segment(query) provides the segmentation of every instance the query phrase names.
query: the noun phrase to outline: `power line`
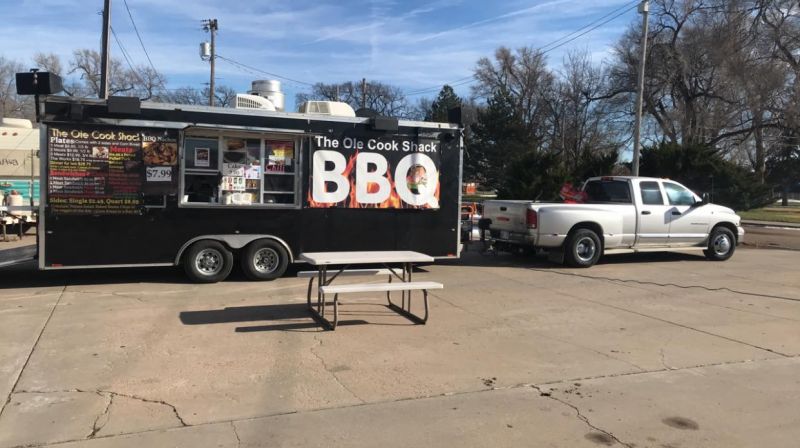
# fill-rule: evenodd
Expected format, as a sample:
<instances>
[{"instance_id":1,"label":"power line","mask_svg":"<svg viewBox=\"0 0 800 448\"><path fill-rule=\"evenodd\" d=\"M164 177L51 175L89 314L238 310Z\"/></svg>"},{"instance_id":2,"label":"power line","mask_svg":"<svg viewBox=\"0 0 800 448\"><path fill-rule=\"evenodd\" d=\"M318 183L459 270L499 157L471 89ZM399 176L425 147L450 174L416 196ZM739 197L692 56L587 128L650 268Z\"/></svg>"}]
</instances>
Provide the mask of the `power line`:
<instances>
[{"instance_id":1,"label":"power line","mask_svg":"<svg viewBox=\"0 0 800 448\"><path fill-rule=\"evenodd\" d=\"M257 68L217 54L215 58L221 59L241 69L248 71L266 75L292 82L298 84L313 87L315 84L298 80L263 70Z\"/></svg>"},{"instance_id":2,"label":"power line","mask_svg":"<svg viewBox=\"0 0 800 448\"><path fill-rule=\"evenodd\" d=\"M610 22L620 17L628 12L633 9L637 7L640 2L636 1L633 5L626 8L621 12L606 20L592 27L562 43L559 44L542 52L542 54L546 54L569 43Z\"/></svg>"},{"instance_id":3,"label":"power line","mask_svg":"<svg viewBox=\"0 0 800 448\"><path fill-rule=\"evenodd\" d=\"M542 55L549 53L575 40L620 17L636 7L641 1L636 0L616 9L574 31L565 35L538 48ZM446 85L453 87L469 84L475 82L474 74L443 85L421 89L407 93L406 96L414 96L434 92L440 89Z\"/></svg>"},{"instance_id":4,"label":"power line","mask_svg":"<svg viewBox=\"0 0 800 448\"><path fill-rule=\"evenodd\" d=\"M111 32L115 41L120 49L123 56L132 73L138 78L140 82L143 82L138 73L135 69L132 63L128 53L124 46L122 45L121 41L118 36L113 27L110 27Z\"/></svg>"},{"instance_id":5,"label":"power line","mask_svg":"<svg viewBox=\"0 0 800 448\"><path fill-rule=\"evenodd\" d=\"M635 0L616 9L576 30L553 41L549 43L539 47L539 51L545 51L545 49L588 28L607 18L612 15L624 10L623 14L633 7L633 6L637 6L640 2L640 0ZM547 52L552 51L552 49L548 49ZM554 47L553 49L558 48Z\"/></svg>"},{"instance_id":6,"label":"power line","mask_svg":"<svg viewBox=\"0 0 800 448\"><path fill-rule=\"evenodd\" d=\"M127 0L123 0L124 5L134 29L141 47L145 54L149 64L152 69L156 72L157 71L154 65L144 44L141 36L135 22L130 9L127 3Z\"/></svg>"}]
</instances>

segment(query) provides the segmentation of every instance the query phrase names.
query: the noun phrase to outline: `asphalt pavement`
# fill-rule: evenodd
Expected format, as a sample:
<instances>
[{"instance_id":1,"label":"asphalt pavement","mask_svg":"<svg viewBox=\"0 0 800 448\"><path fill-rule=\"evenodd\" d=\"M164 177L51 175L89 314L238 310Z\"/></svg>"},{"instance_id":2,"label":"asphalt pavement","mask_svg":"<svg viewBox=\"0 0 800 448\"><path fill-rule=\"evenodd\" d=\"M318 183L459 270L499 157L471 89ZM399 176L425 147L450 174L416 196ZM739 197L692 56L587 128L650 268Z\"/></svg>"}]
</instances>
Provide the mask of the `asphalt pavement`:
<instances>
[{"instance_id":1,"label":"asphalt pavement","mask_svg":"<svg viewBox=\"0 0 800 448\"><path fill-rule=\"evenodd\" d=\"M422 267L414 279L444 282L445 289L431 294L431 317L427 326L415 325L388 309L383 295L344 296L341 309L343 324L334 332L321 331L305 310L306 280L289 277L266 283L247 282L239 275L217 285L188 284L178 269L156 269L38 272L27 265L0 271L0 447L27 446L101 447L177 446L266 447L550 446L557 447L793 447L800 441L800 280L797 274L800 251L742 248L727 262L710 262L695 253L611 255L590 270L567 269L538 258L479 254L475 247L460 259Z\"/></svg>"}]
</instances>

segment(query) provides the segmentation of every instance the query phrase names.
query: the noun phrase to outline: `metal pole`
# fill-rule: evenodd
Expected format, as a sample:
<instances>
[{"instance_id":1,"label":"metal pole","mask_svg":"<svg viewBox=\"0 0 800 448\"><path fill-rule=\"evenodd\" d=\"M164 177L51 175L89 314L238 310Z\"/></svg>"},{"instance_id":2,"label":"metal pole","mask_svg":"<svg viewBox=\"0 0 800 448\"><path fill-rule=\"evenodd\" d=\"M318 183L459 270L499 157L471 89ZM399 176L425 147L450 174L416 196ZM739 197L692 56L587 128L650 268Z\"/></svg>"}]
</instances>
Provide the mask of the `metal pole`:
<instances>
[{"instance_id":1,"label":"metal pole","mask_svg":"<svg viewBox=\"0 0 800 448\"><path fill-rule=\"evenodd\" d=\"M362 77L362 95L361 106L362 108L366 108L367 94L367 86L366 79Z\"/></svg>"},{"instance_id":2,"label":"metal pole","mask_svg":"<svg viewBox=\"0 0 800 448\"><path fill-rule=\"evenodd\" d=\"M214 97L215 89L215 36L217 29L217 19L210 19L208 25L211 37L210 40L210 80L209 105L214 107L215 95Z\"/></svg>"},{"instance_id":3,"label":"metal pole","mask_svg":"<svg viewBox=\"0 0 800 448\"><path fill-rule=\"evenodd\" d=\"M643 0L639 7L639 11L643 16L640 62L639 66L636 107L636 113L634 129L634 142L632 166L632 173L635 177L639 175L641 136L641 126L643 102L645 74L645 68L647 45L649 8L649 0Z\"/></svg>"},{"instance_id":4,"label":"metal pole","mask_svg":"<svg viewBox=\"0 0 800 448\"><path fill-rule=\"evenodd\" d=\"M109 95L109 74L110 56L109 52L110 48L110 34L109 32L111 24L111 0L104 0L102 37L101 72L100 87L99 98L103 99L107 99Z\"/></svg>"}]
</instances>

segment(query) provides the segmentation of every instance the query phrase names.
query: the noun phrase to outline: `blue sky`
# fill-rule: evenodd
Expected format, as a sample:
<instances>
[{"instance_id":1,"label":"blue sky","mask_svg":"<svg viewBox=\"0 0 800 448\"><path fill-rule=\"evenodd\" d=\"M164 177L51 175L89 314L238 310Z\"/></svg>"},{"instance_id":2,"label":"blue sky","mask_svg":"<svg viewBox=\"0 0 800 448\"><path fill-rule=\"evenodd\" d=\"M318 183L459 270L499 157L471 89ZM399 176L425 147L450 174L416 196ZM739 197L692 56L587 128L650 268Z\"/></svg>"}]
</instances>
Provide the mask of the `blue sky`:
<instances>
[{"instance_id":1,"label":"blue sky","mask_svg":"<svg viewBox=\"0 0 800 448\"><path fill-rule=\"evenodd\" d=\"M257 68L306 82L335 82L365 78L398 85L410 92L470 76L478 58L491 55L498 46L541 46L577 29L620 7L633 3L629 0L513 0L498 2L471 0L396 1L392 0L353 1L349 0L127 0L155 67L167 75L169 88L187 85L199 87L208 80L208 64L199 59L198 46L208 35L201 30L201 19L214 17L220 21L216 50L219 54ZM79 48L99 48L102 0L0 0L0 17L4 17L4 26L0 28L0 55L29 64L35 52L53 52L68 60L72 50ZM598 64L609 57L611 48L627 26L638 17L635 8L617 19L549 54L549 62L557 68L566 51L571 49L588 50ZM146 64L146 59L137 39L122 0L113 0L112 25L136 64ZM245 91L252 79L264 79L267 75L250 73L225 61L217 61L217 82ZM305 89L303 85L283 81L288 106L293 107L294 94ZM112 41L112 55L121 58L119 47ZM469 94L467 85L456 88L460 94Z\"/></svg>"}]
</instances>

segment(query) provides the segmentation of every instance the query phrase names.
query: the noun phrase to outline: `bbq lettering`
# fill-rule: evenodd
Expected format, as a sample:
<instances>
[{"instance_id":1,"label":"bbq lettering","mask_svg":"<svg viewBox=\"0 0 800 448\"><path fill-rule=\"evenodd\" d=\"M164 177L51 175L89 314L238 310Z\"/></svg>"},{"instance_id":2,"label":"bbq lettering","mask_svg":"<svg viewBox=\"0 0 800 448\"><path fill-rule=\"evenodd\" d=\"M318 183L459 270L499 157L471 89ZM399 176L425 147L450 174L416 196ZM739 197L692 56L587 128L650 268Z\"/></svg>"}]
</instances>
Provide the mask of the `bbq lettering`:
<instances>
[{"instance_id":1,"label":"bbq lettering","mask_svg":"<svg viewBox=\"0 0 800 448\"><path fill-rule=\"evenodd\" d=\"M434 161L425 154L413 153L403 157L396 166L393 175L395 191L402 201L411 206L438 208L438 200L435 196L438 179L438 172ZM351 192L351 183L345 172L349 164L344 155L337 151L325 150L318 150L313 153L312 200L319 203L338 203L346 200ZM390 172L386 158L378 153L361 152L355 158L355 182L356 202L360 204L379 204L385 202L392 194L392 186L387 176ZM413 182L413 189L407 180L408 174L415 169L425 173L430 182Z\"/></svg>"}]
</instances>

